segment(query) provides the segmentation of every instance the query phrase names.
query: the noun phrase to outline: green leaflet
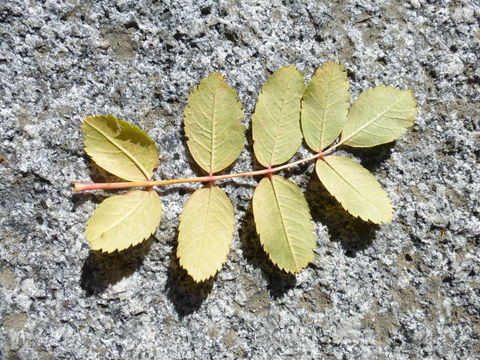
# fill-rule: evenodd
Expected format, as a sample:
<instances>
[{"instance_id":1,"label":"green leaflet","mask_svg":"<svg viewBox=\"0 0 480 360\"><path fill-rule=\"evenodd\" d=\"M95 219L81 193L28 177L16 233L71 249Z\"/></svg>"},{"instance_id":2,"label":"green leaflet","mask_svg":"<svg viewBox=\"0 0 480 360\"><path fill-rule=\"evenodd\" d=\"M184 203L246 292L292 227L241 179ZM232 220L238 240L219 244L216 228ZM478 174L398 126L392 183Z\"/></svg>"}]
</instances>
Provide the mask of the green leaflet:
<instances>
[{"instance_id":1,"label":"green leaflet","mask_svg":"<svg viewBox=\"0 0 480 360\"><path fill-rule=\"evenodd\" d=\"M313 250L316 243L308 205L301 191L296 184L279 176L272 176L271 179L266 177L261 180L254 193L253 200L253 212L257 231L263 246L273 263L286 272L297 273L308 265L314 258Z\"/></svg>"},{"instance_id":2,"label":"green leaflet","mask_svg":"<svg viewBox=\"0 0 480 360\"><path fill-rule=\"evenodd\" d=\"M203 170L210 174L221 171L235 161L242 150L244 139L244 127L239 123L243 116L243 112L241 104L237 98L236 92L225 83L222 73L212 73L205 79L201 80L199 85L190 95L188 99L188 106L185 110L185 131L188 138L187 144L193 157Z\"/></svg>"},{"instance_id":3,"label":"green leaflet","mask_svg":"<svg viewBox=\"0 0 480 360\"><path fill-rule=\"evenodd\" d=\"M154 233L160 221L162 213L161 201L157 193L153 191L134 190L122 195L115 195L103 201L96 209L93 215L88 221L85 233L88 240L93 250L101 250L108 253L117 250L123 250L139 243Z\"/></svg>"},{"instance_id":4,"label":"green leaflet","mask_svg":"<svg viewBox=\"0 0 480 360\"><path fill-rule=\"evenodd\" d=\"M352 106L348 114L346 123L341 138L340 142L353 147L369 147L391 142L406 132L408 128L414 124L417 111L415 99L411 91L404 91L388 86L381 85L363 92Z\"/></svg>"},{"instance_id":5,"label":"green leaflet","mask_svg":"<svg viewBox=\"0 0 480 360\"><path fill-rule=\"evenodd\" d=\"M283 163L287 161L294 155L301 145L302 139L302 135L300 127L300 102L305 89L304 78L300 71L295 67L291 65L283 67L273 74L265 84L258 98L254 113L252 116L252 129L254 144L254 152L257 159L263 166L267 167Z\"/></svg>"},{"instance_id":6,"label":"green leaflet","mask_svg":"<svg viewBox=\"0 0 480 360\"><path fill-rule=\"evenodd\" d=\"M388 196L374 176L357 162L348 158L339 156L326 156L323 160L319 159L316 164L316 172L319 178L325 187L341 204L348 212L367 221L369 220L375 223L387 223L391 221L393 216L393 208L390 200Z\"/></svg>"},{"instance_id":7,"label":"green leaflet","mask_svg":"<svg viewBox=\"0 0 480 360\"><path fill-rule=\"evenodd\" d=\"M147 180L152 176L154 168L159 164L157 147L152 139L143 131L139 128L124 121L116 119L113 115L103 115L99 116L90 116L85 119L82 128L85 134L84 145L85 143L85 150L95 163L109 172L121 178L131 181L140 181Z\"/></svg>"},{"instance_id":8,"label":"green leaflet","mask_svg":"<svg viewBox=\"0 0 480 360\"><path fill-rule=\"evenodd\" d=\"M318 152L324 149L332 143L340 134L344 126L348 111L350 98L349 93L349 84L346 72L342 65L329 62L320 67L312 78L302 100L302 104L301 121L303 134L308 145L313 151Z\"/></svg>"},{"instance_id":9,"label":"green leaflet","mask_svg":"<svg viewBox=\"0 0 480 360\"><path fill-rule=\"evenodd\" d=\"M203 281L213 276L219 270L226 259L232 239L235 221L233 211L233 207L227 195L218 187L211 186L196 190L186 204L180 220L177 255L181 265L192 277L197 282Z\"/></svg>"}]
</instances>

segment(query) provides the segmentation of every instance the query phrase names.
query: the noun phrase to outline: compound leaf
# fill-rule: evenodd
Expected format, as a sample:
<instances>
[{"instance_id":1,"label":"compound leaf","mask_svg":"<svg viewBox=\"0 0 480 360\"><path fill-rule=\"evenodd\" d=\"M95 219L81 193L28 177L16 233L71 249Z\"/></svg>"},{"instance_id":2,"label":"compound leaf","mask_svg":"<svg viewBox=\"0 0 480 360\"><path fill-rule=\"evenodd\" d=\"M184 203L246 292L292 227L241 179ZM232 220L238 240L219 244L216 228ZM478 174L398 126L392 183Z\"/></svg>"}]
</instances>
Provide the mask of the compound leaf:
<instances>
[{"instance_id":1,"label":"compound leaf","mask_svg":"<svg viewBox=\"0 0 480 360\"><path fill-rule=\"evenodd\" d=\"M316 243L313 231L313 226L307 202L298 186L292 182L280 176L272 176L271 179L266 177L261 180L254 193L253 200L253 210L256 227L262 245L273 263L287 272L296 273L307 266L314 258L313 250Z\"/></svg>"},{"instance_id":2,"label":"compound leaf","mask_svg":"<svg viewBox=\"0 0 480 360\"><path fill-rule=\"evenodd\" d=\"M87 222L86 237L90 244L93 250L101 250L108 253L117 250L123 250L139 243L154 233L160 221L162 213L162 208L160 199L158 195L155 191L140 190L134 190L125 194L112 196L103 201L96 209L93 215Z\"/></svg>"},{"instance_id":3,"label":"compound leaf","mask_svg":"<svg viewBox=\"0 0 480 360\"><path fill-rule=\"evenodd\" d=\"M228 253L234 229L234 221L233 207L227 195L218 187L212 186L196 190L186 204L180 220L177 254L180 264L192 277L197 282L203 281L215 275L225 261Z\"/></svg>"},{"instance_id":4,"label":"compound leaf","mask_svg":"<svg viewBox=\"0 0 480 360\"><path fill-rule=\"evenodd\" d=\"M349 94L349 84L346 72L342 65L330 62L326 62L321 68L320 66L312 78L302 100L301 124L304 137L307 144L314 151L318 152L324 149L334 141L340 134L344 126L348 111L349 103L350 99Z\"/></svg>"},{"instance_id":5,"label":"compound leaf","mask_svg":"<svg viewBox=\"0 0 480 360\"><path fill-rule=\"evenodd\" d=\"M224 80L223 75L219 73L212 73L205 79L201 80L198 86L190 95L188 99L188 106L185 111L185 131L188 138L187 144L194 159L202 169L211 174L222 170L234 162L242 150L244 139L244 127L239 123L243 116L243 110L236 93Z\"/></svg>"},{"instance_id":6,"label":"compound leaf","mask_svg":"<svg viewBox=\"0 0 480 360\"><path fill-rule=\"evenodd\" d=\"M393 87L381 85L363 92L352 106L348 114L346 123L342 133L340 142L352 147L370 147L390 142L396 139L406 132L408 128L414 124L417 111L415 99L411 91L403 91Z\"/></svg>"},{"instance_id":7,"label":"compound leaf","mask_svg":"<svg viewBox=\"0 0 480 360\"><path fill-rule=\"evenodd\" d=\"M258 98L254 113L252 116L252 129L254 144L254 152L257 159L263 166L267 167L273 165L280 164L287 161L294 155L301 145L302 139L302 135L300 127L300 102L305 89L304 78L300 71L294 66L289 65L281 68L271 76L265 84Z\"/></svg>"},{"instance_id":8,"label":"compound leaf","mask_svg":"<svg viewBox=\"0 0 480 360\"><path fill-rule=\"evenodd\" d=\"M116 119L113 115L102 115L100 116L90 116L85 119L82 128L85 134L84 144L86 153L95 161L95 163L107 171L121 178L131 181L142 181L150 179L159 162L157 148L153 140L141 129L124 121Z\"/></svg>"},{"instance_id":9,"label":"compound leaf","mask_svg":"<svg viewBox=\"0 0 480 360\"><path fill-rule=\"evenodd\" d=\"M367 221L369 220L375 223L386 223L391 221L393 216L393 208L390 200L388 196L374 176L357 162L348 158L339 156L327 156L323 159L318 159L316 166L316 172L319 178L325 187L341 204L348 212Z\"/></svg>"}]
</instances>

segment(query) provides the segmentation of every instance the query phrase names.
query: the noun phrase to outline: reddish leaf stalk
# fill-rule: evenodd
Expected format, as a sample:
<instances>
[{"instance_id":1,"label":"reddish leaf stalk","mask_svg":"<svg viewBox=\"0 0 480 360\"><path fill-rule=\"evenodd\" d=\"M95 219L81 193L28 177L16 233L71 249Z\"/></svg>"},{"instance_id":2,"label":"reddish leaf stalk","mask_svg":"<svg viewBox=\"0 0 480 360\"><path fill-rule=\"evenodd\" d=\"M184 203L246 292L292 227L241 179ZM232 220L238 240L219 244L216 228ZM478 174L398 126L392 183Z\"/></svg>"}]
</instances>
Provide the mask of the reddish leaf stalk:
<instances>
[{"instance_id":1,"label":"reddish leaf stalk","mask_svg":"<svg viewBox=\"0 0 480 360\"><path fill-rule=\"evenodd\" d=\"M73 192L77 192L104 189L102 190L117 189L121 189L137 187L151 188L157 186L162 186L181 183L204 182L210 182L227 179L252 176L269 175L277 172L297 165L324 157L325 153L324 152L320 152L312 156L300 160L276 167L248 172L230 174L220 175L212 175L200 177L176 179L167 180L149 181L120 182L114 183L87 183L73 182L74 187Z\"/></svg>"}]
</instances>

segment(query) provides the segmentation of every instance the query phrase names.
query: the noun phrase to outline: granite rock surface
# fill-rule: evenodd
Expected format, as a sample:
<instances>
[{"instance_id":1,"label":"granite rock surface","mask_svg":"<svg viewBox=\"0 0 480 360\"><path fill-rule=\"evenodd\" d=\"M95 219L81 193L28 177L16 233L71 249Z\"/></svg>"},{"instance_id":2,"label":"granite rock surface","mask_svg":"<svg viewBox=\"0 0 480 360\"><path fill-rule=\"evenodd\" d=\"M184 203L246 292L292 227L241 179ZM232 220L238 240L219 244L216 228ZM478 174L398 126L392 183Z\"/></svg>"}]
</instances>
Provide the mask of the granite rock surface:
<instances>
[{"instance_id":1,"label":"granite rock surface","mask_svg":"<svg viewBox=\"0 0 480 360\"><path fill-rule=\"evenodd\" d=\"M479 151L480 49L480 5L470 0L349 1L127 0L110 1L2 0L0 10L0 359L473 359L480 357ZM297 276L288 276L272 266L259 244L253 222L250 199L258 179L240 179L221 183L235 205L237 228L228 261L216 278L198 285L180 268L175 253L179 215L188 197L199 185L178 185L158 190L164 205L163 220L155 235L140 245L120 253L107 255L90 251L83 233L86 221L96 207L109 193L72 194L69 182L103 178L84 154L80 125L86 115L111 113L145 129L158 145L162 159L156 178L188 177L201 174L189 158L181 121L189 91L211 71L220 71L238 92L246 113L243 123L247 126L258 94L268 75L286 63L298 66L309 79L318 66L329 60L340 62L348 69L353 99L370 86L385 84L413 90L420 107L416 125L395 143L361 151L347 151L377 176L393 200L397 213L389 225L375 226L348 216L312 175L313 165L305 165L282 174L297 182L306 192L318 238L315 261ZM246 147L231 171L248 171L256 166L252 159L251 133L248 129ZM309 154L302 148L295 158Z\"/></svg>"}]
</instances>

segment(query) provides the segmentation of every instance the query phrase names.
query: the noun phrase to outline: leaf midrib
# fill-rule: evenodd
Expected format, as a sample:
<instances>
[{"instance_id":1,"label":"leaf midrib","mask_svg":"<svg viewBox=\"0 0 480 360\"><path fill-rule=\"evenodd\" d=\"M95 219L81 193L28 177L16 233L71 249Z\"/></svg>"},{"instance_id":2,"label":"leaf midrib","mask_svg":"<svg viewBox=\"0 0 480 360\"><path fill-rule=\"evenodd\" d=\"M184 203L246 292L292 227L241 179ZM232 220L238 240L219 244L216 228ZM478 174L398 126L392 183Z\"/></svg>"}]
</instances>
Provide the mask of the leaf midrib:
<instances>
[{"instance_id":1,"label":"leaf midrib","mask_svg":"<svg viewBox=\"0 0 480 360\"><path fill-rule=\"evenodd\" d=\"M341 143L342 144L348 141L353 137L375 122L377 121L387 113L392 110L393 107L397 105L400 100L398 97L393 104L386 110L375 118L371 120L362 126L355 132L350 135L346 138L342 140L339 144ZM347 122L348 120L348 115L347 117Z\"/></svg>"},{"instance_id":2,"label":"leaf midrib","mask_svg":"<svg viewBox=\"0 0 480 360\"><path fill-rule=\"evenodd\" d=\"M295 265L295 266L297 273L300 269L298 265L295 257L293 253L293 249L292 248L289 240L289 236L285 223L282 211L279 202L279 198L276 191L274 182L276 181L272 178L271 180L273 192L274 194L277 206L280 216L282 224L282 228L286 238L290 254L292 258Z\"/></svg>"},{"instance_id":3,"label":"leaf midrib","mask_svg":"<svg viewBox=\"0 0 480 360\"><path fill-rule=\"evenodd\" d=\"M214 166L214 151L215 145L214 147L215 139L215 132L216 112L216 104L217 88L215 88L213 95L212 117L211 134L210 155L210 164L209 175L212 175L213 170Z\"/></svg>"},{"instance_id":4,"label":"leaf midrib","mask_svg":"<svg viewBox=\"0 0 480 360\"><path fill-rule=\"evenodd\" d=\"M284 118L283 111L284 108L286 103L287 96L292 85L292 84L291 80L288 84L287 88L282 98L281 110L281 114L280 119L277 123L276 125L274 141L273 147L270 158L269 165L269 166L273 165L273 160L279 137L278 134L280 126Z\"/></svg>"},{"instance_id":5,"label":"leaf midrib","mask_svg":"<svg viewBox=\"0 0 480 360\"><path fill-rule=\"evenodd\" d=\"M377 211L381 214L382 214L382 212L379 208L375 202L371 202L371 199L368 198L361 192L348 181L344 177L341 173L336 170L332 165L325 160L322 160L350 187L364 199L369 202L373 203L374 206Z\"/></svg>"},{"instance_id":6,"label":"leaf midrib","mask_svg":"<svg viewBox=\"0 0 480 360\"><path fill-rule=\"evenodd\" d=\"M126 155L136 166L143 174L147 180L149 179L149 175L147 170L143 168L143 166L137 161L133 155L132 155L125 149L120 145L115 142L114 139L111 138L101 130L96 127L91 123L90 122L86 122L86 124L92 128L106 138L110 143L116 147Z\"/></svg>"},{"instance_id":7,"label":"leaf midrib","mask_svg":"<svg viewBox=\"0 0 480 360\"><path fill-rule=\"evenodd\" d=\"M210 209L212 201L213 191L213 189L211 187L207 189L209 190L208 198L207 207L202 228L202 235L200 238L200 239L205 240L206 237L205 234L207 228L209 223ZM200 267L200 261L197 261L197 271ZM200 260L200 257L197 259Z\"/></svg>"},{"instance_id":8,"label":"leaf midrib","mask_svg":"<svg viewBox=\"0 0 480 360\"><path fill-rule=\"evenodd\" d=\"M102 237L102 235L103 235L124 221L133 214L146 202L150 195L149 192L142 201L131 211L125 216L115 223L105 230L101 232L101 235L97 237L98 238Z\"/></svg>"},{"instance_id":9,"label":"leaf midrib","mask_svg":"<svg viewBox=\"0 0 480 360\"><path fill-rule=\"evenodd\" d=\"M325 137L325 126L327 110L330 106L325 105L324 110L323 108L323 113L321 125L321 133L320 138L319 151L322 151L324 147L323 145ZM327 82L327 99L325 100L325 104L326 104L330 103L328 101L330 97L331 84L333 83L333 76L331 76L333 72L327 75L330 75L329 80L331 80Z\"/></svg>"}]
</instances>

